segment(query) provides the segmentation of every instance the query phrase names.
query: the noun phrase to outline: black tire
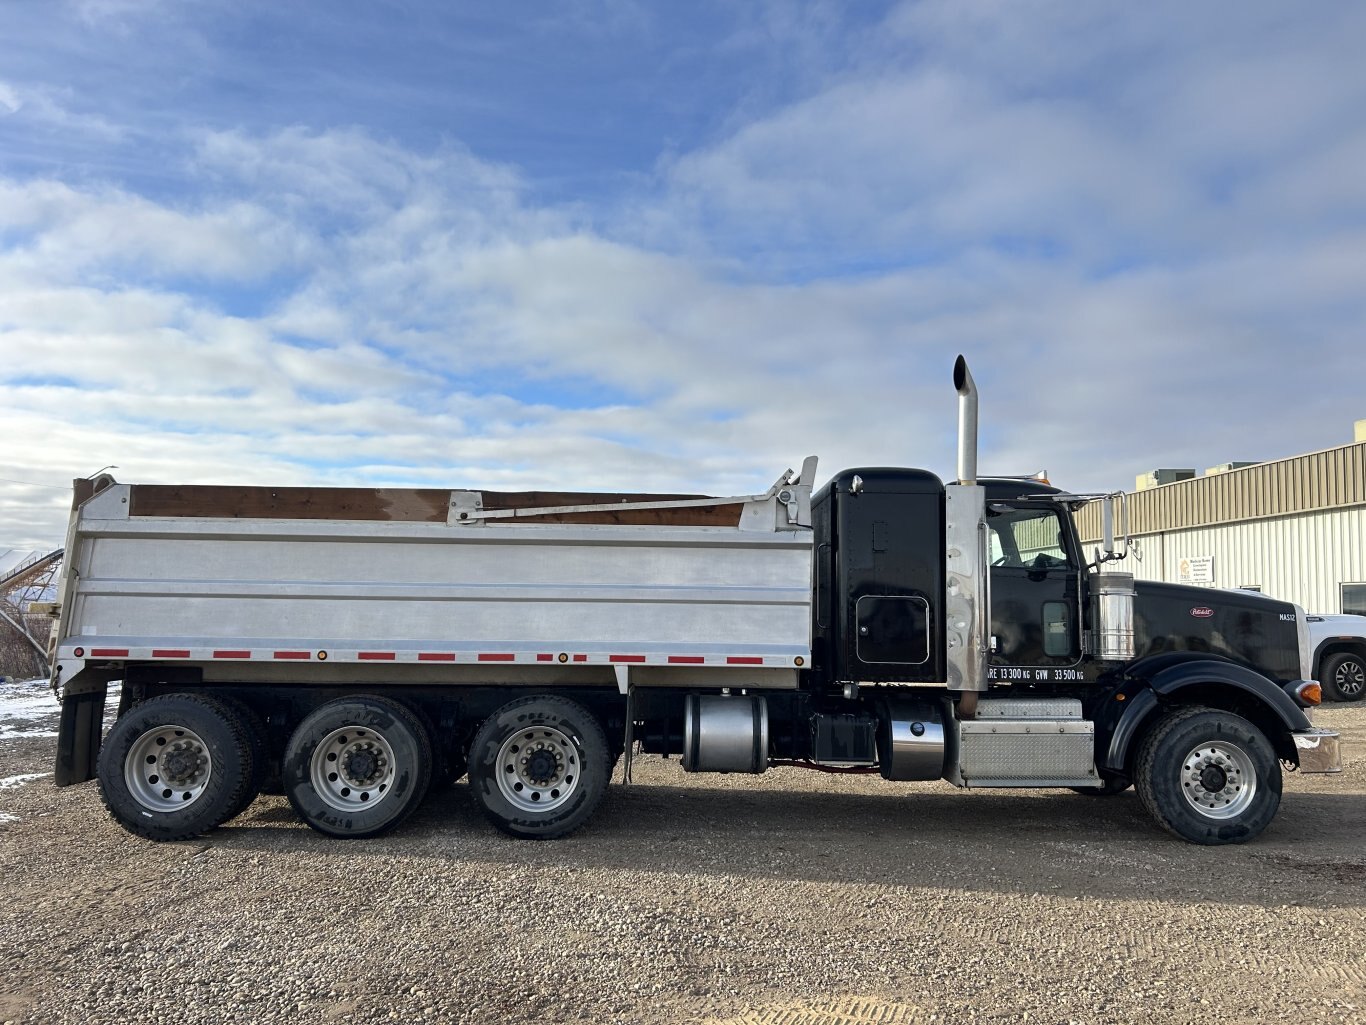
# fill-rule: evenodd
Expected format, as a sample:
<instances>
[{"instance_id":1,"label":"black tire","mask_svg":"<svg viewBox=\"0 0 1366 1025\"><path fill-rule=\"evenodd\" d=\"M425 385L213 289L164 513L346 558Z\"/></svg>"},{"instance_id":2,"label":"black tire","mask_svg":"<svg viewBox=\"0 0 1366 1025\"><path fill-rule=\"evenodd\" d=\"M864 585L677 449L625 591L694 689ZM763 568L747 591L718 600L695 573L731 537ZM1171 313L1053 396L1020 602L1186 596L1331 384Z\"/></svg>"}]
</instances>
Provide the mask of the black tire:
<instances>
[{"instance_id":1,"label":"black tire","mask_svg":"<svg viewBox=\"0 0 1366 1025\"><path fill-rule=\"evenodd\" d=\"M470 790L478 807L496 828L514 837L543 840L567 836L585 823L602 799L610 776L608 748L600 723L589 711L573 701L553 696L534 696L513 701L494 712L477 731L469 750Z\"/></svg>"},{"instance_id":2,"label":"black tire","mask_svg":"<svg viewBox=\"0 0 1366 1025\"><path fill-rule=\"evenodd\" d=\"M360 695L328 702L312 712L297 727L287 743L282 762L282 777L286 795L302 820L320 833L339 838L375 837L396 827L419 805L428 790L432 767L431 741L417 714L400 702L375 695Z\"/></svg>"},{"instance_id":3,"label":"black tire","mask_svg":"<svg viewBox=\"0 0 1366 1025\"><path fill-rule=\"evenodd\" d=\"M1282 794L1282 776L1279 762L1267 738L1248 720L1226 711L1191 705L1169 713L1159 720L1140 745L1135 774L1136 789L1146 809L1165 830L1193 843L1212 845L1247 842L1259 835L1275 816Z\"/></svg>"},{"instance_id":4,"label":"black tire","mask_svg":"<svg viewBox=\"0 0 1366 1025\"><path fill-rule=\"evenodd\" d=\"M1127 791L1133 784L1129 778L1102 772L1102 785L1098 787L1074 787L1068 788L1079 794L1094 797L1111 797Z\"/></svg>"},{"instance_id":5,"label":"black tire","mask_svg":"<svg viewBox=\"0 0 1366 1025\"><path fill-rule=\"evenodd\" d=\"M250 806L261 792L266 779L269 756L265 722L255 711L239 700L223 697L216 698L230 708L242 724L252 751L253 771L248 786L241 797L239 804L224 821L235 819Z\"/></svg>"},{"instance_id":6,"label":"black tire","mask_svg":"<svg viewBox=\"0 0 1366 1025\"><path fill-rule=\"evenodd\" d=\"M1326 696L1331 700L1345 702L1356 702L1366 697L1366 660L1354 653L1342 653L1329 657L1323 664L1320 681Z\"/></svg>"},{"instance_id":7,"label":"black tire","mask_svg":"<svg viewBox=\"0 0 1366 1025\"><path fill-rule=\"evenodd\" d=\"M96 767L102 799L113 818L128 831L152 841L189 840L222 824L243 808L256 772L253 749L245 726L229 704L200 694L180 693L156 697L136 705L116 721L102 745Z\"/></svg>"},{"instance_id":8,"label":"black tire","mask_svg":"<svg viewBox=\"0 0 1366 1025\"><path fill-rule=\"evenodd\" d=\"M467 738L458 727L443 734L430 714L420 708L415 710L425 727L432 742L432 768L429 794L449 788L465 774L468 763L466 747Z\"/></svg>"}]
</instances>

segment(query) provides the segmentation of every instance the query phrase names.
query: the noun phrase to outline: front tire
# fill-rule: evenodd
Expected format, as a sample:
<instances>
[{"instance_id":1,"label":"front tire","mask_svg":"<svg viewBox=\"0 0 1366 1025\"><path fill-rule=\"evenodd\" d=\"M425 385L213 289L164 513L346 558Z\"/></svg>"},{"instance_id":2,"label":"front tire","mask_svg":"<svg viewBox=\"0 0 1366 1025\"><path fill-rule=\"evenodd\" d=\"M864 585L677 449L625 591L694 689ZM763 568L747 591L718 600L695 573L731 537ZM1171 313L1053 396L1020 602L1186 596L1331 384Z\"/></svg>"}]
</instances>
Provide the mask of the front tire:
<instances>
[{"instance_id":1,"label":"front tire","mask_svg":"<svg viewBox=\"0 0 1366 1025\"><path fill-rule=\"evenodd\" d=\"M559 697L537 696L515 700L498 709L478 730L469 748L469 782L476 804L494 826L509 835L527 839L551 839L566 836L585 824L604 795L610 771L608 747L598 720L578 703Z\"/></svg>"},{"instance_id":2,"label":"front tire","mask_svg":"<svg viewBox=\"0 0 1366 1025\"><path fill-rule=\"evenodd\" d=\"M1272 821L1280 802L1283 784L1279 762L1266 737L1248 720L1229 712L1194 705L1176 710L1163 717L1145 738L1139 750L1134 784L1145 807L1163 828L1188 841L1204 845L1243 843L1255 838Z\"/></svg>"},{"instance_id":3,"label":"front tire","mask_svg":"<svg viewBox=\"0 0 1366 1025\"><path fill-rule=\"evenodd\" d=\"M219 826L245 807L255 781L254 749L243 722L228 704L201 694L180 693L155 697L133 707L114 724L102 745L96 765L102 799L111 815L129 832L154 841L172 841L192 838Z\"/></svg>"},{"instance_id":4,"label":"front tire","mask_svg":"<svg viewBox=\"0 0 1366 1025\"><path fill-rule=\"evenodd\" d=\"M400 702L372 694L335 700L316 709L298 725L287 744L281 770L286 795L302 820L314 829L329 836L352 839L376 836L395 828L416 808L426 794L432 771L431 742L417 715Z\"/></svg>"},{"instance_id":5,"label":"front tire","mask_svg":"<svg viewBox=\"0 0 1366 1025\"><path fill-rule=\"evenodd\" d=\"M1330 700L1346 702L1360 701L1366 694L1366 661L1361 656L1351 653L1343 653L1331 657L1325 661L1320 682Z\"/></svg>"}]
</instances>

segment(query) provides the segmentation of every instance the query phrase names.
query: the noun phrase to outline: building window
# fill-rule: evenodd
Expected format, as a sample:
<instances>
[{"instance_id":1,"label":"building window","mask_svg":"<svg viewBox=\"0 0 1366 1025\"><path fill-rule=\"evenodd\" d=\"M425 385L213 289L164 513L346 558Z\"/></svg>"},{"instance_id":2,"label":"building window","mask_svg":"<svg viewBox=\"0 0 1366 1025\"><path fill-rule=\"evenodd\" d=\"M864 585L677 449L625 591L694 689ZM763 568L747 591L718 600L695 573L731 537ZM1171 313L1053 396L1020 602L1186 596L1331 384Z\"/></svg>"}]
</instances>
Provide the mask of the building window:
<instances>
[{"instance_id":1,"label":"building window","mask_svg":"<svg viewBox=\"0 0 1366 1025\"><path fill-rule=\"evenodd\" d=\"M1343 583L1341 587L1342 603L1342 612L1346 614L1366 615L1366 583Z\"/></svg>"}]
</instances>

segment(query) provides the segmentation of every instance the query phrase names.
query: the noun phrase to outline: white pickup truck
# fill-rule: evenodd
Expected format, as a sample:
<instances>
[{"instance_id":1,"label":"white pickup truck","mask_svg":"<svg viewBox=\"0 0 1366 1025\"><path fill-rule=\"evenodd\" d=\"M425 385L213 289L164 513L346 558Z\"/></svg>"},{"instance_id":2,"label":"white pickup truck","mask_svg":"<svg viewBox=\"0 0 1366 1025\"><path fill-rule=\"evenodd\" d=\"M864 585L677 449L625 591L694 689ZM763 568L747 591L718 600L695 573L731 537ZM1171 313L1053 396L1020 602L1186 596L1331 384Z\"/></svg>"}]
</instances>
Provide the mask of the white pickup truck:
<instances>
[{"instance_id":1,"label":"white pickup truck","mask_svg":"<svg viewBox=\"0 0 1366 1025\"><path fill-rule=\"evenodd\" d=\"M1338 701L1352 702L1361 700L1366 694L1366 616L1339 614L1335 615L1311 615L1307 617L1310 636L1314 674L1322 686L1325 698Z\"/></svg>"}]
</instances>

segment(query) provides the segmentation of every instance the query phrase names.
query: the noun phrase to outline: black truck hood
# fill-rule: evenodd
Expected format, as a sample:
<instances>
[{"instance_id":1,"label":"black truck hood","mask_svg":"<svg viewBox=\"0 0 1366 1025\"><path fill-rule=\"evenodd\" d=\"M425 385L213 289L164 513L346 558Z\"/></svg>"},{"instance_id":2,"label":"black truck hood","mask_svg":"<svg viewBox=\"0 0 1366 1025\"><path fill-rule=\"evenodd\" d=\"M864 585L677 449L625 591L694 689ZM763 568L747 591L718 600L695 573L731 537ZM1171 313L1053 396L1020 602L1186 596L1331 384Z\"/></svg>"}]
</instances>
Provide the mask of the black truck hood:
<instances>
[{"instance_id":1,"label":"black truck hood","mask_svg":"<svg viewBox=\"0 0 1366 1025\"><path fill-rule=\"evenodd\" d=\"M1226 657L1280 682L1300 678L1298 625L1295 605L1254 592L1207 588L1140 580L1135 582L1135 655L1140 657L1174 651L1209 653Z\"/></svg>"}]
</instances>

